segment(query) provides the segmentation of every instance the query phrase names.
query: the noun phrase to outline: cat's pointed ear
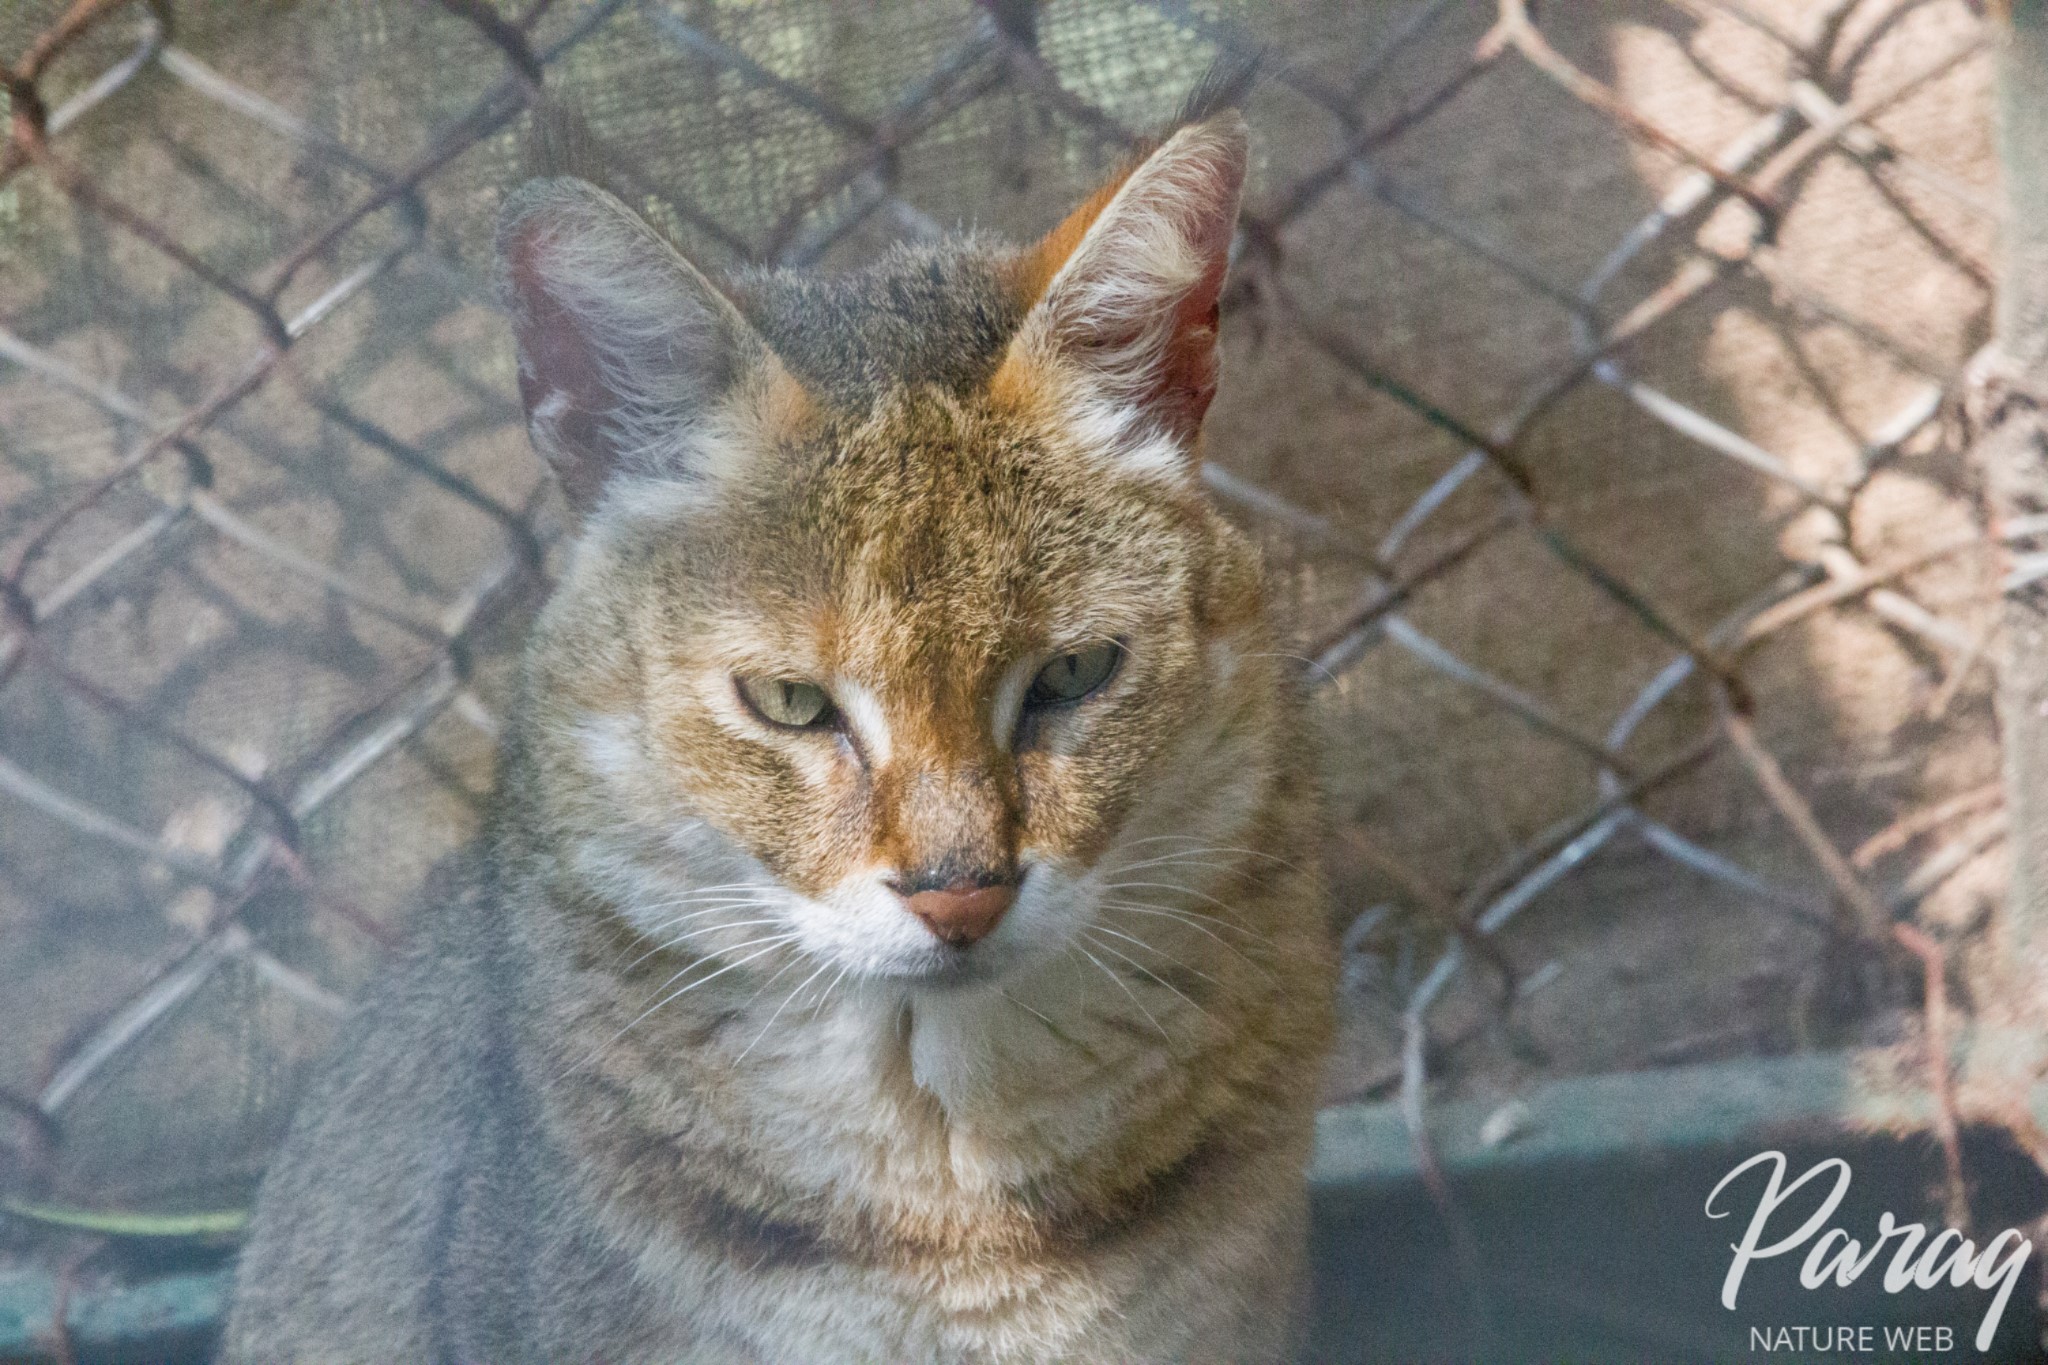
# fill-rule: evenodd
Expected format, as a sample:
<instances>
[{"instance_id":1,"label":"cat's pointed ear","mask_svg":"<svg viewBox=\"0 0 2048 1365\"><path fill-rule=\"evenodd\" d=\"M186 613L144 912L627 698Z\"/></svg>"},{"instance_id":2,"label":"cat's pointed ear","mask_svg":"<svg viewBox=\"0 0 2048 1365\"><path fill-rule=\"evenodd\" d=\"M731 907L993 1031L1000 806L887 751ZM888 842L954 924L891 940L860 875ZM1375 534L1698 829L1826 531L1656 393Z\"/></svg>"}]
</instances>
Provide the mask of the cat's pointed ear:
<instances>
[{"instance_id":1,"label":"cat's pointed ear","mask_svg":"<svg viewBox=\"0 0 2048 1365\"><path fill-rule=\"evenodd\" d=\"M501 209L496 240L498 291L512 314L519 355L518 383L533 445L551 467L577 513L587 512L614 475L622 473L673 477L690 475L690 433L713 404L742 380L780 362L727 298L636 214L606 192L573 177L533 180L511 194Z\"/></svg>"},{"instance_id":2,"label":"cat's pointed ear","mask_svg":"<svg viewBox=\"0 0 2048 1365\"><path fill-rule=\"evenodd\" d=\"M1145 464L1189 459L1217 384L1217 323L1220 299L1248 158L1245 124L1234 110L1181 129L1119 181L1107 186L1019 259L1018 286L1033 301L995 376L995 391L1021 395L1078 376L1087 387L1086 398L1109 423L1090 422L1095 431L1112 432L1120 453Z\"/></svg>"}]
</instances>

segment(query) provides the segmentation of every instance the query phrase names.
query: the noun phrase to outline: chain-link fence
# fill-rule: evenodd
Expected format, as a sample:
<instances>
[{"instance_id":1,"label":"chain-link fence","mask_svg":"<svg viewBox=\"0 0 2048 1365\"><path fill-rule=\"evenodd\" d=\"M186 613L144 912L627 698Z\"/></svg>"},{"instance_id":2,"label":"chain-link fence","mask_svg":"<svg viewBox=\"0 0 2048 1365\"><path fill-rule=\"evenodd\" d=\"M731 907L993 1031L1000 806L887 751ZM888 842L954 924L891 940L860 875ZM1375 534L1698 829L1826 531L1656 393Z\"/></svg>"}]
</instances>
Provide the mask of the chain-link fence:
<instances>
[{"instance_id":1,"label":"chain-link fence","mask_svg":"<svg viewBox=\"0 0 2048 1365\"><path fill-rule=\"evenodd\" d=\"M1226 305L1227 369L1204 476L1270 550L1326 727L1348 1020L1331 1096L1375 1095L1431 1076L1484 1095L1544 1077L1886 1038L1920 1007L1893 945L1968 966L2000 904L2002 807L1986 659L2000 589L2048 576L2028 520L1986 529L1944 399L1987 329L1996 202L1988 127L1989 26L1961 0L1649 0L1537 9L1523 0L1086 0L757 5L726 0L382 0L256 5L84 0L0 11L10 129L0 169L0 1002L0 1195L77 1210L233 1208L259 1170L304 1069L442 858L475 831L520 626L546 584L559 523L518 419L508 338L486 285L490 214L519 171L522 120L545 89L583 113L620 188L706 267L857 262L885 242L969 224L1021 236L1041 230L1160 121L1222 52L1265 52L1247 101L1257 158Z\"/></svg>"}]
</instances>

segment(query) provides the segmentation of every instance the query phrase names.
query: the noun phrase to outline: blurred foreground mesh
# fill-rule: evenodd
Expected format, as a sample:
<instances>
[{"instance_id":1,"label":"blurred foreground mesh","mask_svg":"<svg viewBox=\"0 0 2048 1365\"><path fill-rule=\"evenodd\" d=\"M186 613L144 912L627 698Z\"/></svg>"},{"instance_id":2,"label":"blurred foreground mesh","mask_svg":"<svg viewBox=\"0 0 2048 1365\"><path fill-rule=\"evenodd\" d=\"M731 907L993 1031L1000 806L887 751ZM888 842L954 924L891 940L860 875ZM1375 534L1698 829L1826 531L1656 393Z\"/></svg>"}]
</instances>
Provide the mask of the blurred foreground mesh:
<instances>
[{"instance_id":1,"label":"blurred foreground mesh","mask_svg":"<svg viewBox=\"0 0 2048 1365\"><path fill-rule=\"evenodd\" d=\"M558 91L589 118L625 191L704 265L857 263L885 242L964 226L1037 233L1163 119L1224 48L1267 53L1247 106L1258 156L1227 306L1227 379L1210 427L1210 487L1269 547L1324 722L1348 1024L1331 1096L1381 1093L1409 1067L1485 1093L1545 1077L1897 1037L1912 1003L1881 944L1912 918L1968 971L2002 899L2000 764L1985 661L2002 574L2027 591L2038 524L1987 525L1945 401L1986 332L1997 199L1988 129L1989 31L1963 0L1650 0L1528 9L1515 0L763 4L726 0L372 0L234 5L32 1L0 10L11 132L0 167L0 1193L92 1208L208 1208L245 1199L312 1059L441 861L476 831L520 630L544 590L561 523L518 419L508 339L486 285L489 224L537 91Z\"/></svg>"}]
</instances>

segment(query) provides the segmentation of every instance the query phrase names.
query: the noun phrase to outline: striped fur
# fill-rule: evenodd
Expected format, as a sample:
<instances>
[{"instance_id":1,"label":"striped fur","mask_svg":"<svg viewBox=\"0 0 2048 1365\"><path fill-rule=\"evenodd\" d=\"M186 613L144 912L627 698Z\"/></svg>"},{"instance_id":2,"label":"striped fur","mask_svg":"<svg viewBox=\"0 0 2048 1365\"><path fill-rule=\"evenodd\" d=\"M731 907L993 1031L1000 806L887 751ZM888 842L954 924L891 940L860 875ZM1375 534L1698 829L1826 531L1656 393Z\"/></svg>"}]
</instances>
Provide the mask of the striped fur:
<instances>
[{"instance_id":1,"label":"striped fur","mask_svg":"<svg viewBox=\"0 0 2048 1365\"><path fill-rule=\"evenodd\" d=\"M1305 1232L1304 1172L1331 1005L1316 800L1302 713L1269 632L1256 553L1205 501L1193 476L1215 371L1215 306L1246 157L1242 124L1230 114L1182 130L1031 249L970 240L899 251L836 281L767 271L714 287L616 201L576 181L537 181L507 203L499 245L535 445L559 473L581 525L569 567L533 632L487 852L424 917L416 950L375 992L301 1116L262 1198L228 1337L229 1360L1018 1361L1280 1361L1295 1329ZM1017 899L986 940L951 949L909 914L891 882L964 873L1015 882ZM772 726L735 687L744 676L812 680L834 694L845 724L801 732ZM1122 661L1097 692L1069 706L1032 702L1031 677L1049 659L1115 641Z\"/></svg>"}]
</instances>

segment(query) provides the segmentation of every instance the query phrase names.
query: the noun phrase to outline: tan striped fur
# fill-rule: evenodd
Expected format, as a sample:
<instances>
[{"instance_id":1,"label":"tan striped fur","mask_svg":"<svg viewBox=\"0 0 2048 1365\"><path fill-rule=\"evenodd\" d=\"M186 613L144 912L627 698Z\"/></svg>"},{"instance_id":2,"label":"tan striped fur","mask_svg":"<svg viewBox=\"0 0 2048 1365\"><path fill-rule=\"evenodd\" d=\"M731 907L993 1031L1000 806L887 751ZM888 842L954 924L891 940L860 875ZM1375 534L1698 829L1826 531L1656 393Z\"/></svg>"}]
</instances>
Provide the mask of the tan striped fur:
<instances>
[{"instance_id":1,"label":"tan striped fur","mask_svg":"<svg viewBox=\"0 0 2048 1365\"><path fill-rule=\"evenodd\" d=\"M905 250L837 281L766 271L714 286L615 200L575 181L536 181L507 204L499 245L536 447L558 471L581 525L568 570L534 630L488 853L424 919L419 948L373 997L299 1123L261 1204L228 1341L230 1360L1280 1361L1298 1315L1311 1119L1331 1010L1316 797L1302 711L1268 625L1258 556L1200 492L1200 420L1215 387L1215 307L1246 157L1243 124L1228 114L1182 129L1031 249L969 241ZM946 943L906 907L919 881L1014 888L1014 901L982 940ZM742 684L797 680L828 695L832 724L777 726ZM1046 700L1032 678L1062 660L1114 649L1113 671L1085 698Z\"/></svg>"}]
</instances>

